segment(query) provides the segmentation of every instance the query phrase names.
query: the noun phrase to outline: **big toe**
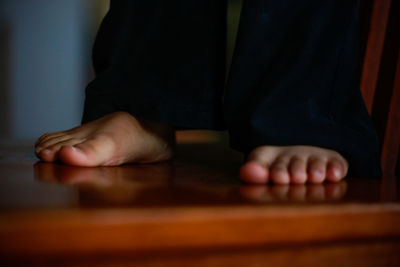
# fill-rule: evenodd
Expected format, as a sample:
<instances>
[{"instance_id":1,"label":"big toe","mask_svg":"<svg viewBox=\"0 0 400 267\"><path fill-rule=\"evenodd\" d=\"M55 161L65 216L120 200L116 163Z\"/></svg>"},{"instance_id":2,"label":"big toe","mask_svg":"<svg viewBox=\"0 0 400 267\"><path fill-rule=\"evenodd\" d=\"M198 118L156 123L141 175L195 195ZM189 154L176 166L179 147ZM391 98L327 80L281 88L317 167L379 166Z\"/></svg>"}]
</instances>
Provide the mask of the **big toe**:
<instances>
[{"instance_id":1,"label":"big toe","mask_svg":"<svg viewBox=\"0 0 400 267\"><path fill-rule=\"evenodd\" d=\"M63 163L75 166L85 166L90 167L104 165L102 166L111 165L117 165L119 164L116 159L114 163L106 159L112 159L111 155L113 154L112 145L108 139L102 138L94 138L72 146L66 146L62 147L59 153L59 158Z\"/></svg>"},{"instance_id":2,"label":"big toe","mask_svg":"<svg viewBox=\"0 0 400 267\"><path fill-rule=\"evenodd\" d=\"M251 161L246 163L241 167L240 172L240 177L243 181L251 183L264 183L268 182L268 171L266 167L259 163L257 162Z\"/></svg>"}]
</instances>

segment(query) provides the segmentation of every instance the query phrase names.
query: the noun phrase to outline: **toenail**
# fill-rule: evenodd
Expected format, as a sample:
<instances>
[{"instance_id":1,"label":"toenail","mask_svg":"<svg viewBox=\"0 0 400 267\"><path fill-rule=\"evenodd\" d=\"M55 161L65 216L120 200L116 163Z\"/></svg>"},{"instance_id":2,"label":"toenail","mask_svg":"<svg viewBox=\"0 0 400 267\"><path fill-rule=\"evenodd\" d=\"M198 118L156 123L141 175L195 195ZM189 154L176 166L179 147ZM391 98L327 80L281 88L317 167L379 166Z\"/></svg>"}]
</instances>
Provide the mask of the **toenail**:
<instances>
[{"instance_id":1,"label":"toenail","mask_svg":"<svg viewBox=\"0 0 400 267\"><path fill-rule=\"evenodd\" d=\"M340 178L341 173L339 169L338 168L334 168L333 171L334 177L336 178Z\"/></svg>"},{"instance_id":2,"label":"toenail","mask_svg":"<svg viewBox=\"0 0 400 267\"><path fill-rule=\"evenodd\" d=\"M83 151L78 148L79 147L71 146L70 146L73 151L76 152L81 152Z\"/></svg>"}]
</instances>

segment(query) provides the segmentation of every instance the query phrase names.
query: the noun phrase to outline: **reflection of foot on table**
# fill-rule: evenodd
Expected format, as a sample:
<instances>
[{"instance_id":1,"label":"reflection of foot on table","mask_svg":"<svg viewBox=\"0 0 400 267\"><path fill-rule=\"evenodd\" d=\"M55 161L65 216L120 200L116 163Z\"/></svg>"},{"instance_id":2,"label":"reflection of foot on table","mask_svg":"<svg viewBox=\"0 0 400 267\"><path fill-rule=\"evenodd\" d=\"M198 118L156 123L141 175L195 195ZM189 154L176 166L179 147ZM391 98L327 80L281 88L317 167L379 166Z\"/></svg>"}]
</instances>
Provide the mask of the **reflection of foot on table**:
<instances>
[{"instance_id":1,"label":"reflection of foot on table","mask_svg":"<svg viewBox=\"0 0 400 267\"><path fill-rule=\"evenodd\" d=\"M209 164L204 165L204 160L185 162L178 159L150 164L135 164L116 167L101 167L91 168L39 162L34 165L34 176L36 180L45 183L54 183L73 187L77 190L81 204L110 205L118 204L131 205L149 205L168 206L178 203L182 205L186 204L219 203L241 204L246 203L270 203L327 202L338 201L345 195L347 187L346 181L335 183L296 185L256 185L242 184L232 178L232 170L237 170L239 162L236 161L236 153L227 154L226 161L231 162L231 165L208 168ZM208 159L211 163L214 159Z\"/></svg>"},{"instance_id":2,"label":"reflection of foot on table","mask_svg":"<svg viewBox=\"0 0 400 267\"><path fill-rule=\"evenodd\" d=\"M253 201L257 203L266 203L278 201L283 202L303 202L334 201L342 199L345 195L347 191L347 181L341 181L337 183L314 184L302 185L304 184L290 185L278 185L270 186L254 185L242 186L240 189L240 195L244 197L245 199Z\"/></svg>"}]
</instances>

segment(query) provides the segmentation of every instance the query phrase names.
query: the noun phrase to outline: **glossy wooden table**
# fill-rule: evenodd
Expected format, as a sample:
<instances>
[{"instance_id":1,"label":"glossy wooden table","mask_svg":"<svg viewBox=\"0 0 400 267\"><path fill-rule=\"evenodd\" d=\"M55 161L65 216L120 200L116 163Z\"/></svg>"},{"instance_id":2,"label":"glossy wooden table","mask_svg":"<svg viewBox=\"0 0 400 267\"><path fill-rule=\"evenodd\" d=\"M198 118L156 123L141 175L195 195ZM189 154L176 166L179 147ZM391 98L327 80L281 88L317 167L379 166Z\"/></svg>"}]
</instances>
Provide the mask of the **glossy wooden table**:
<instances>
[{"instance_id":1,"label":"glossy wooden table","mask_svg":"<svg viewBox=\"0 0 400 267\"><path fill-rule=\"evenodd\" d=\"M248 185L241 183L237 177L237 171L242 161L241 155L223 147L212 144L192 144L183 142L178 148L178 157L172 161L154 164L96 168L82 168L37 162L29 147L4 147L0 149L0 261L5 265L21 264L52 265L80 265L113 266L118 265L185 266L400 266L400 200L395 177L389 177L382 180L351 178L336 184L284 186L260 185Z\"/></svg>"}]
</instances>

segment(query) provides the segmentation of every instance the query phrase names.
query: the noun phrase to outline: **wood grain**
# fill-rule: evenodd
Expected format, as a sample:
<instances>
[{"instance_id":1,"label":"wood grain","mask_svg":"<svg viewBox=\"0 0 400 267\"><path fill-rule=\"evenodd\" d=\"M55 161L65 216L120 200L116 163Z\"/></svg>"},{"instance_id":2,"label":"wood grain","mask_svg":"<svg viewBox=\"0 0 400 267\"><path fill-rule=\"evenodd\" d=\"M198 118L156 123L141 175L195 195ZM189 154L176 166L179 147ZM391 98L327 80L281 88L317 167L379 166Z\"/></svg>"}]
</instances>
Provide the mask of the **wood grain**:
<instances>
[{"instance_id":1,"label":"wood grain","mask_svg":"<svg viewBox=\"0 0 400 267\"><path fill-rule=\"evenodd\" d=\"M375 91L377 84L382 53L383 53L387 25L389 18L391 4L391 0L375 0L373 4L372 14L370 20L370 27L363 66L361 81L361 90L368 110L371 114Z\"/></svg>"},{"instance_id":2,"label":"wood grain","mask_svg":"<svg viewBox=\"0 0 400 267\"><path fill-rule=\"evenodd\" d=\"M0 226L0 252L8 254L21 254L34 255L79 253L90 254L114 251L123 252L136 252L191 248L196 249L234 247L263 245L342 241L393 238L400 239L400 207L396 205L353 205L344 206L272 207L235 207L213 208L209 207L157 209L97 210L42 211L2 216Z\"/></svg>"}]
</instances>

